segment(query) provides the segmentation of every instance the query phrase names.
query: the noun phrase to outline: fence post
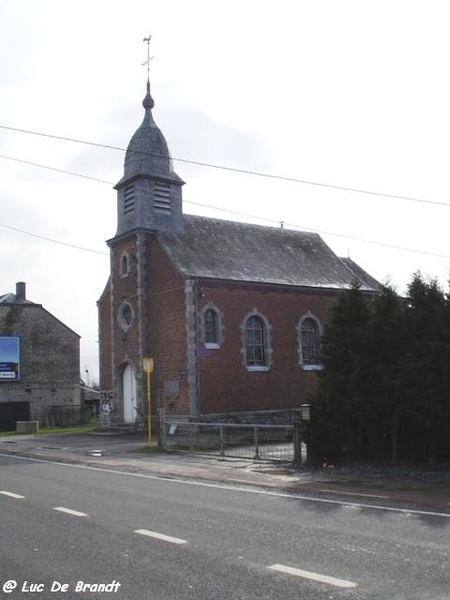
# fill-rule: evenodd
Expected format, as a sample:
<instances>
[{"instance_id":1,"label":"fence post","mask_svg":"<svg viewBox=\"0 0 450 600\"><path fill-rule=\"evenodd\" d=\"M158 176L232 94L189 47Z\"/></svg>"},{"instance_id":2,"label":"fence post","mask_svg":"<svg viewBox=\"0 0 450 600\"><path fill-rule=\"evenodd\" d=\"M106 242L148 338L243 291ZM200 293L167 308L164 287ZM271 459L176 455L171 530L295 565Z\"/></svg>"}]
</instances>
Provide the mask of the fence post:
<instances>
[{"instance_id":1,"label":"fence post","mask_svg":"<svg viewBox=\"0 0 450 600\"><path fill-rule=\"evenodd\" d=\"M194 451L194 430L191 424L190 429L189 435L190 441L190 452L193 453Z\"/></svg>"},{"instance_id":2,"label":"fence post","mask_svg":"<svg viewBox=\"0 0 450 600\"><path fill-rule=\"evenodd\" d=\"M166 431L165 414L165 410L166 409L162 408L159 411L159 420L160 432L159 439L163 450L166 450Z\"/></svg>"},{"instance_id":3,"label":"fence post","mask_svg":"<svg viewBox=\"0 0 450 600\"><path fill-rule=\"evenodd\" d=\"M223 426L221 423L219 426L220 448L220 453L223 458L225 456L224 439L223 430Z\"/></svg>"},{"instance_id":4,"label":"fence post","mask_svg":"<svg viewBox=\"0 0 450 600\"><path fill-rule=\"evenodd\" d=\"M293 422L293 426L294 428L293 432L294 450L294 464L302 464L302 454L301 450L302 436L302 422L299 420Z\"/></svg>"},{"instance_id":5,"label":"fence post","mask_svg":"<svg viewBox=\"0 0 450 600\"><path fill-rule=\"evenodd\" d=\"M255 447L255 459L259 459L260 458L259 451L259 443L258 432L258 428L256 425L254 428Z\"/></svg>"}]
</instances>

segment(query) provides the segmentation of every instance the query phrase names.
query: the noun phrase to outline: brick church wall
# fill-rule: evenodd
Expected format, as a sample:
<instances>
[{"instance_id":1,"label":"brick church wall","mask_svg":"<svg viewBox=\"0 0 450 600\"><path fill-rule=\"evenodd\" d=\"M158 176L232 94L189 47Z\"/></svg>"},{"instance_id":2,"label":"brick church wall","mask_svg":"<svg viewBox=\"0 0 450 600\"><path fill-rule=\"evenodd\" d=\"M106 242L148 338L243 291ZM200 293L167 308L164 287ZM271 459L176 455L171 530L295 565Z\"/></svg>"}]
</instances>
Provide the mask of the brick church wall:
<instances>
[{"instance_id":1,"label":"brick church wall","mask_svg":"<svg viewBox=\"0 0 450 600\"><path fill-rule=\"evenodd\" d=\"M100 390L111 391L113 386L112 365L111 359L112 355L111 336L111 314L110 291L110 284L109 281L97 304L98 308L99 328L99 362L100 366L99 381Z\"/></svg>"},{"instance_id":2,"label":"brick church wall","mask_svg":"<svg viewBox=\"0 0 450 600\"><path fill-rule=\"evenodd\" d=\"M112 280L113 314L111 323L108 285L99 302L99 312L101 336L101 389L112 389L115 375L116 387L124 361L130 361L135 365L139 400L145 403L145 377L142 371L141 358L146 355L154 358L155 370L152 376L152 409L164 407L168 413L209 415L267 411L278 412L298 409L315 386L317 372L304 369L299 362L299 321L310 313L324 326L328 309L338 292L300 289L271 285L205 280L186 279L176 268L154 234L143 233L130 236L113 244ZM255 310L266 319L269 327L271 364L268 371L250 371L244 363L242 322ZM222 316L221 344L219 349L206 348L202 341L200 315L203 308L213 305ZM117 318L124 300L131 305L135 316L142 309L141 323L135 318L130 328L124 332ZM125 252L130 260L130 271L126 277L120 276L120 260ZM112 336L108 336L109 325L112 325Z\"/></svg>"},{"instance_id":3,"label":"brick church wall","mask_svg":"<svg viewBox=\"0 0 450 600\"><path fill-rule=\"evenodd\" d=\"M175 268L157 241L153 240L148 249L148 264L151 275L148 279L148 288L149 306L148 349L149 355L154 357L155 361L154 388L160 403L170 412L178 414L188 413L187 353L186 338L185 303L185 279Z\"/></svg>"},{"instance_id":4,"label":"brick church wall","mask_svg":"<svg viewBox=\"0 0 450 600\"><path fill-rule=\"evenodd\" d=\"M310 311L323 326L330 303L335 299L336 294L317 291L311 292L265 286L213 284L202 282L201 287L202 297L200 307L212 302L223 315L222 343L220 349L206 349L203 344L199 349L200 361L200 393L202 414L217 413L230 413L238 411L261 411L297 408L306 400L306 394L314 389L316 372L303 369L299 362L299 340L297 327L301 318ZM269 371L249 371L243 363L242 344L242 325L245 317L255 309L269 322L272 353L271 357L272 363Z\"/></svg>"},{"instance_id":5,"label":"brick church wall","mask_svg":"<svg viewBox=\"0 0 450 600\"><path fill-rule=\"evenodd\" d=\"M135 364L139 362L138 341L138 316L139 312L138 299L138 275L136 258L137 254L137 238L133 236L113 247L112 258L112 271L113 275L112 282L112 320L113 363L114 373L126 360ZM133 317L130 327L126 327L122 324L121 313L124 304L131 306ZM125 255L130 268L126 274L121 273L121 261Z\"/></svg>"}]
</instances>

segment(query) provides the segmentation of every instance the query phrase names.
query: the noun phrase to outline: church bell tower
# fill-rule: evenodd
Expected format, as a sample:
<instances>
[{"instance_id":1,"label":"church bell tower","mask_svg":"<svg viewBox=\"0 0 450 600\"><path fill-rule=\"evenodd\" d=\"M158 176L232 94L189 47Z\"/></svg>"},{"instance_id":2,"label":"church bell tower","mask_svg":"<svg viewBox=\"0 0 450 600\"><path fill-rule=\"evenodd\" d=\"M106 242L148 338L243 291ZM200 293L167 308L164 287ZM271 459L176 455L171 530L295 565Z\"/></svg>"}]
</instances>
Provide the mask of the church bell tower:
<instances>
[{"instance_id":1,"label":"church bell tower","mask_svg":"<svg viewBox=\"0 0 450 600\"><path fill-rule=\"evenodd\" d=\"M174 172L166 140L154 120L152 112L154 103L150 90L150 79L148 75L147 82L147 91L143 101L144 119L130 140L125 157L123 176L115 187L117 191L117 230L114 237L107 242L110 248L111 272L109 283L109 315L105 309L103 318L110 326L110 337L105 343L111 357L109 369L114 401L118 418L127 423L134 423L145 414L146 385L142 367L144 357L155 356L154 298L156 293L153 273L155 268L154 250L158 232L183 232L182 193L183 180Z\"/></svg>"},{"instance_id":2,"label":"church bell tower","mask_svg":"<svg viewBox=\"0 0 450 600\"><path fill-rule=\"evenodd\" d=\"M117 191L118 226L116 237L138 229L153 231L181 231L183 227L182 200L181 186L185 183L174 171L166 140L154 121L152 113L154 102L150 92L150 82L148 77L146 95L142 103L145 111L143 122L133 135L127 148L124 166L124 175L115 187Z\"/></svg>"}]
</instances>

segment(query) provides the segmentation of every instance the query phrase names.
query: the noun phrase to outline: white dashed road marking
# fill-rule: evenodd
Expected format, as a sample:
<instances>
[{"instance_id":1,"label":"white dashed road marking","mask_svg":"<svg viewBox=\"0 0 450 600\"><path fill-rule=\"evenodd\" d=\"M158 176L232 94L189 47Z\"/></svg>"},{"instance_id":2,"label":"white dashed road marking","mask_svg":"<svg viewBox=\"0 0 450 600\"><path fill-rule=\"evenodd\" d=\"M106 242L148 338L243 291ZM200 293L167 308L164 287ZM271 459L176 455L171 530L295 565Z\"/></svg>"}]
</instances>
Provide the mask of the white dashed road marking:
<instances>
[{"instance_id":1,"label":"white dashed road marking","mask_svg":"<svg viewBox=\"0 0 450 600\"><path fill-rule=\"evenodd\" d=\"M327 584L342 588L354 588L358 585L354 582L316 573L295 568L279 564L275 564L268 567L270 569L281 572L283 573L300 577L318 582Z\"/></svg>"},{"instance_id":2,"label":"white dashed road marking","mask_svg":"<svg viewBox=\"0 0 450 600\"><path fill-rule=\"evenodd\" d=\"M26 497L12 492L6 491L0 491L0 494L3 495L16 499L23 499Z\"/></svg>"},{"instance_id":3,"label":"white dashed road marking","mask_svg":"<svg viewBox=\"0 0 450 600\"><path fill-rule=\"evenodd\" d=\"M135 533L150 537L171 543L176 544L186 544L187 540L182 539L151 531L144 529L135 530Z\"/></svg>"},{"instance_id":4,"label":"white dashed road marking","mask_svg":"<svg viewBox=\"0 0 450 600\"><path fill-rule=\"evenodd\" d=\"M69 508L63 507L54 507L54 510L68 514L73 516L82 517L86 517L89 516L85 513L74 510Z\"/></svg>"}]
</instances>

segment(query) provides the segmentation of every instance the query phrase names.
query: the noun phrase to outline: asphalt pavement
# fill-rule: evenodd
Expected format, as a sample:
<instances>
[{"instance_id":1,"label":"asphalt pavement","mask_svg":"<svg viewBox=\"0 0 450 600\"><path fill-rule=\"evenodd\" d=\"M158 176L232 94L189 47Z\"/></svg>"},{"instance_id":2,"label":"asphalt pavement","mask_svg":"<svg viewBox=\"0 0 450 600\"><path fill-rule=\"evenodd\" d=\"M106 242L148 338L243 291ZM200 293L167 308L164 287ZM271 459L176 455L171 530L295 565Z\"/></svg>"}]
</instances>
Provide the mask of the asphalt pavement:
<instances>
[{"instance_id":1,"label":"asphalt pavement","mask_svg":"<svg viewBox=\"0 0 450 600\"><path fill-rule=\"evenodd\" d=\"M255 486L287 493L322 495L326 497L338 496L345 500L380 504L387 503L402 506L413 506L427 510L450 513L450 471L411 471L404 469L361 467L356 468L342 467L315 468L268 461L253 461L197 454L160 452L155 448L149 453L147 442L142 434L124 434L94 432L87 434L62 433L58 434L21 435L0 437L0 453L72 464L79 464L112 470L147 474L160 477L203 480L235 486Z\"/></svg>"},{"instance_id":2,"label":"asphalt pavement","mask_svg":"<svg viewBox=\"0 0 450 600\"><path fill-rule=\"evenodd\" d=\"M450 514L377 506L367 509L367 503L325 499L319 495L285 494L265 488L200 481L198 477L181 479L117 470L0 454L0 590L9 598L23 598L25 593L38 593L41 600L104 598L110 593L123 600L276 600L345 600L447 600L450 581L448 569ZM79 438L75 446L80 453L87 449ZM55 447L36 451L59 450ZM109 586L103 593L99 586Z\"/></svg>"}]
</instances>

